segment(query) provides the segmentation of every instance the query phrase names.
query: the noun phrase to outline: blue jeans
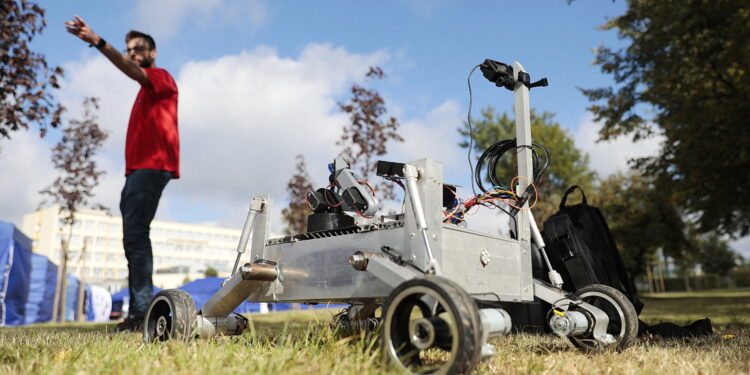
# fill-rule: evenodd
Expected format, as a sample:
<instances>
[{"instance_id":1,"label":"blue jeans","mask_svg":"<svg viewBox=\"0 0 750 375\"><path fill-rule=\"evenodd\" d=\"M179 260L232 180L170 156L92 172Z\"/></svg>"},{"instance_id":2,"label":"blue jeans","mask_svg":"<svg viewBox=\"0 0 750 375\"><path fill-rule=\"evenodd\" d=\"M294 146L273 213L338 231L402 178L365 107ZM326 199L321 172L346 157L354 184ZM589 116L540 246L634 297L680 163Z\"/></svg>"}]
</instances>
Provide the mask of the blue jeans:
<instances>
[{"instance_id":1,"label":"blue jeans","mask_svg":"<svg viewBox=\"0 0 750 375\"><path fill-rule=\"evenodd\" d=\"M129 317L138 319L143 318L153 295L153 283L152 279L153 261L151 242L149 237L150 231L150 224L155 215L160 197L164 188L172 177L172 172L148 169L140 169L134 171L126 177L126 182L121 194L120 209L123 220L123 245L128 264L128 279L130 298Z\"/></svg>"}]
</instances>

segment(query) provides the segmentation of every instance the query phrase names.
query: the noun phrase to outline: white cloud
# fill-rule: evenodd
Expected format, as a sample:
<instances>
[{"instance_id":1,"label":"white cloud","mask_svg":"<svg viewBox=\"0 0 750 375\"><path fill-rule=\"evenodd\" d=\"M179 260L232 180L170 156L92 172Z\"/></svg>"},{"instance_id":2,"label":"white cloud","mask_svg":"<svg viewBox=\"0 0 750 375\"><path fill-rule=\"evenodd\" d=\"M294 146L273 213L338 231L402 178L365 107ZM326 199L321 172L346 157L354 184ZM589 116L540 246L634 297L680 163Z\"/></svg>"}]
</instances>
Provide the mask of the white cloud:
<instances>
[{"instance_id":1,"label":"white cloud","mask_svg":"<svg viewBox=\"0 0 750 375\"><path fill-rule=\"evenodd\" d=\"M443 164L445 173L455 173L455 169L462 169L466 162L466 158L461 156L462 152L457 146L459 134L457 130L461 125L461 110L455 101L449 100L442 103L437 107L430 111L424 119L414 119L403 123L400 133L405 142L392 143L390 147L390 154L394 161L405 162L425 158L430 158Z\"/></svg>"},{"instance_id":2,"label":"white cloud","mask_svg":"<svg viewBox=\"0 0 750 375\"><path fill-rule=\"evenodd\" d=\"M236 28L247 28L255 30L265 25L270 17L270 13L267 5L264 0L139 0L135 8L135 18L137 27L150 34L154 35L157 40L167 40L174 36L184 24L189 22L192 27L199 26L203 28L215 28L226 25Z\"/></svg>"},{"instance_id":3,"label":"white cloud","mask_svg":"<svg viewBox=\"0 0 750 375\"><path fill-rule=\"evenodd\" d=\"M300 153L305 157L310 174L322 184L327 176L326 165L332 160L337 149L335 142L347 117L336 108L336 99L345 93L348 84L363 77L369 66L384 62L387 56L381 52L364 55L353 54L330 45L312 44L305 48L297 59L280 57L272 48L260 47L252 51L208 61L189 62L179 72L181 156L182 179L171 186L171 191L194 202L199 202L222 214L219 222L241 225L250 197L264 193L271 193L276 202L276 211L280 210L286 198L286 183L293 173L294 157Z\"/></svg>"},{"instance_id":4,"label":"white cloud","mask_svg":"<svg viewBox=\"0 0 750 375\"><path fill-rule=\"evenodd\" d=\"M106 172L99 185L94 191L95 197L91 203L100 203L110 208L112 213L118 214L119 195L124 179L124 139L131 106L138 88L137 84L127 78L115 68L103 56L86 53L79 62L64 64L67 79L62 82L62 88L56 93L60 101L66 108L65 119L80 118L83 97L94 96L100 98L99 125L110 134L102 148L101 154L96 158L100 168ZM61 131L52 129L45 139L39 139L35 131L14 133L13 139L0 142L0 181L12 181L12 183L3 183L0 187L0 219L12 221L20 226L24 214L34 211L45 198L37 192L52 183L58 174L52 166L50 158L52 145L58 140Z\"/></svg>"},{"instance_id":5,"label":"white cloud","mask_svg":"<svg viewBox=\"0 0 750 375\"><path fill-rule=\"evenodd\" d=\"M658 153L661 144L664 138L661 136L657 136L637 142L633 142L629 136L623 136L611 141L596 142L599 136L600 125L592 121L590 116L587 116L574 134L574 139L577 147L589 155L590 167L598 173L600 177L604 178L612 173L629 171L628 160L639 157L654 156Z\"/></svg>"},{"instance_id":6,"label":"white cloud","mask_svg":"<svg viewBox=\"0 0 750 375\"><path fill-rule=\"evenodd\" d=\"M51 148L44 140L39 138L38 133L34 130L28 131L19 131L13 134L10 140L5 139L0 142L0 191L0 220L11 222L21 227L23 215L37 208L44 198L38 192L53 182L55 173L50 160Z\"/></svg>"},{"instance_id":7,"label":"white cloud","mask_svg":"<svg viewBox=\"0 0 750 375\"><path fill-rule=\"evenodd\" d=\"M336 101L347 95L349 84L362 78L370 66L380 65L388 60L387 52L378 51L368 54L356 54L326 44L312 44L305 47L297 58L281 57L271 48L259 47L251 51L207 61L195 61L185 64L179 72L173 72L180 91L179 113L180 121L182 178L169 183L156 218L187 222L210 222L241 227L250 197L269 192L275 200L274 221L278 227L278 214L286 199L285 185L293 172L294 158L298 153L305 156L310 174L322 185L328 174L326 166L339 148L334 145L347 118L337 108ZM138 87L99 55L84 54L80 61L65 64L66 79L59 94L60 101L68 108L68 117L79 116L82 98L95 95L100 98L99 124L110 133L99 159L100 165L107 173L95 191L95 202L109 206L113 214L118 215L119 196L124 180L124 143L129 115ZM52 173L46 144L37 144L27 135L3 146L3 154L14 155L25 152L24 157L1 157L3 181L17 181L16 185L5 185L0 203L4 218L15 218L34 210L41 198L37 194ZM29 197L12 201L4 197L17 196L22 192Z\"/></svg>"},{"instance_id":8,"label":"white cloud","mask_svg":"<svg viewBox=\"0 0 750 375\"><path fill-rule=\"evenodd\" d=\"M735 241L729 241L730 248L731 248L739 253L744 257L750 259L750 236L746 236L738 239Z\"/></svg>"}]
</instances>

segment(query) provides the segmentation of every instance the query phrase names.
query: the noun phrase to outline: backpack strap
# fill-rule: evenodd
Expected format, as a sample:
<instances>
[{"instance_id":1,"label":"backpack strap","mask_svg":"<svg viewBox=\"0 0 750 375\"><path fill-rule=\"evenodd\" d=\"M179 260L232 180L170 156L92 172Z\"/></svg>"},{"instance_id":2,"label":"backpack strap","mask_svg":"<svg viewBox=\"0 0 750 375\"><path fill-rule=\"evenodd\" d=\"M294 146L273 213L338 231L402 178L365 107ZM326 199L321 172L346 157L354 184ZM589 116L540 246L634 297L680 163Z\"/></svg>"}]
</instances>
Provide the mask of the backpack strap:
<instances>
[{"instance_id":1,"label":"backpack strap","mask_svg":"<svg viewBox=\"0 0 750 375\"><path fill-rule=\"evenodd\" d=\"M562 198L560 203L559 208L562 209L566 206L566 201L569 195L570 194L576 189L580 190L582 196L582 200L583 204L587 204L587 200L585 194L583 190L580 186L576 185L573 185L565 192Z\"/></svg>"}]
</instances>

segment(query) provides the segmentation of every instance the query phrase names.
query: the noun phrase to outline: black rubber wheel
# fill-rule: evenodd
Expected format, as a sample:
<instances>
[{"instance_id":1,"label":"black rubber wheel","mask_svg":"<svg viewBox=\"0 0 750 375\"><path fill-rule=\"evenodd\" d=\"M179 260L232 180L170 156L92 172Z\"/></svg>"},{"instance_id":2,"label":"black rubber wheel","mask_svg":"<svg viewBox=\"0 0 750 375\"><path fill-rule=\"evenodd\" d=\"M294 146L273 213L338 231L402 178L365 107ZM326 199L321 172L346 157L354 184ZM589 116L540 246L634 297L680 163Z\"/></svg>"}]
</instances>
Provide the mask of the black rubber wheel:
<instances>
[{"instance_id":1,"label":"black rubber wheel","mask_svg":"<svg viewBox=\"0 0 750 375\"><path fill-rule=\"evenodd\" d=\"M426 374L470 374L478 364L481 348L481 326L475 301L456 283L440 277L428 277L406 281L393 290L384 304L381 337L381 347L386 359L390 364L407 373Z\"/></svg>"},{"instance_id":2,"label":"black rubber wheel","mask_svg":"<svg viewBox=\"0 0 750 375\"><path fill-rule=\"evenodd\" d=\"M605 346L598 341L594 339L590 333L582 337L569 337L570 341L577 347L585 351L596 351L615 350L620 351L625 349L632 345L637 336L638 330L638 317L634 307L625 295L616 289L609 286L598 284L594 284L583 287L574 293L580 299L602 310L607 314L609 321L606 332L612 335L617 341L613 344Z\"/></svg>"},{"instance_id":3,"label":"black rubber wheel","mask_svg":"<svg viewBox=\"0 0 750 375\"><path fill-rule=\"evenodd\" d=\"M167 289L161 291L154 296L148 308L143 324L143 340L149 343L156 341L178 340L185 341L195 338L197 325L196 323L197 315L194 302L190 294L182 290L174 289Z\"/></svg>"}]
</instances>

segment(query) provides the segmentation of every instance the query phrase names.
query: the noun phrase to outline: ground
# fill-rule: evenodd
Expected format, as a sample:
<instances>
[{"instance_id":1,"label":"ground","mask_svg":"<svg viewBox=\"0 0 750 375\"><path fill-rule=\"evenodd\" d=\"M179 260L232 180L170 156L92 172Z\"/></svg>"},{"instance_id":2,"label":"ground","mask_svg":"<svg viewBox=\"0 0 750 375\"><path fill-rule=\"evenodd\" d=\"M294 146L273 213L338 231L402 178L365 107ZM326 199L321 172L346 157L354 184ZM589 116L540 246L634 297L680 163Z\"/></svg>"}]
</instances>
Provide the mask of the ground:
<instances>
[{"instance_id":1,"label":"ground","mask_svg":"<svg viewBox=\"0 0 750 375\"><path fill-rule=\"evenodd\" d=\"M112 333L113 324L47 324L28 327L0 329L0 374L333 374L354 374L358 375L396 373L384 366L375 339L342 338L333 334L327 326L336 310L289 312L250 316L253 325L244 335L182 343L144 344L140 335ZM516 335L493 339L499 354L488 362L479 365L476 374L603 374L727 374L750 373L750 316L746 313L750 307L750 289L644 296L645 308L640 318L652 324L667 320L682 324L708 316L713 321L715 334L709 338L680 340L666 340L650 337L640 338L635 346L621 353L581 354L565 339L548 336Z\"/></svg>"}]
</instances>

